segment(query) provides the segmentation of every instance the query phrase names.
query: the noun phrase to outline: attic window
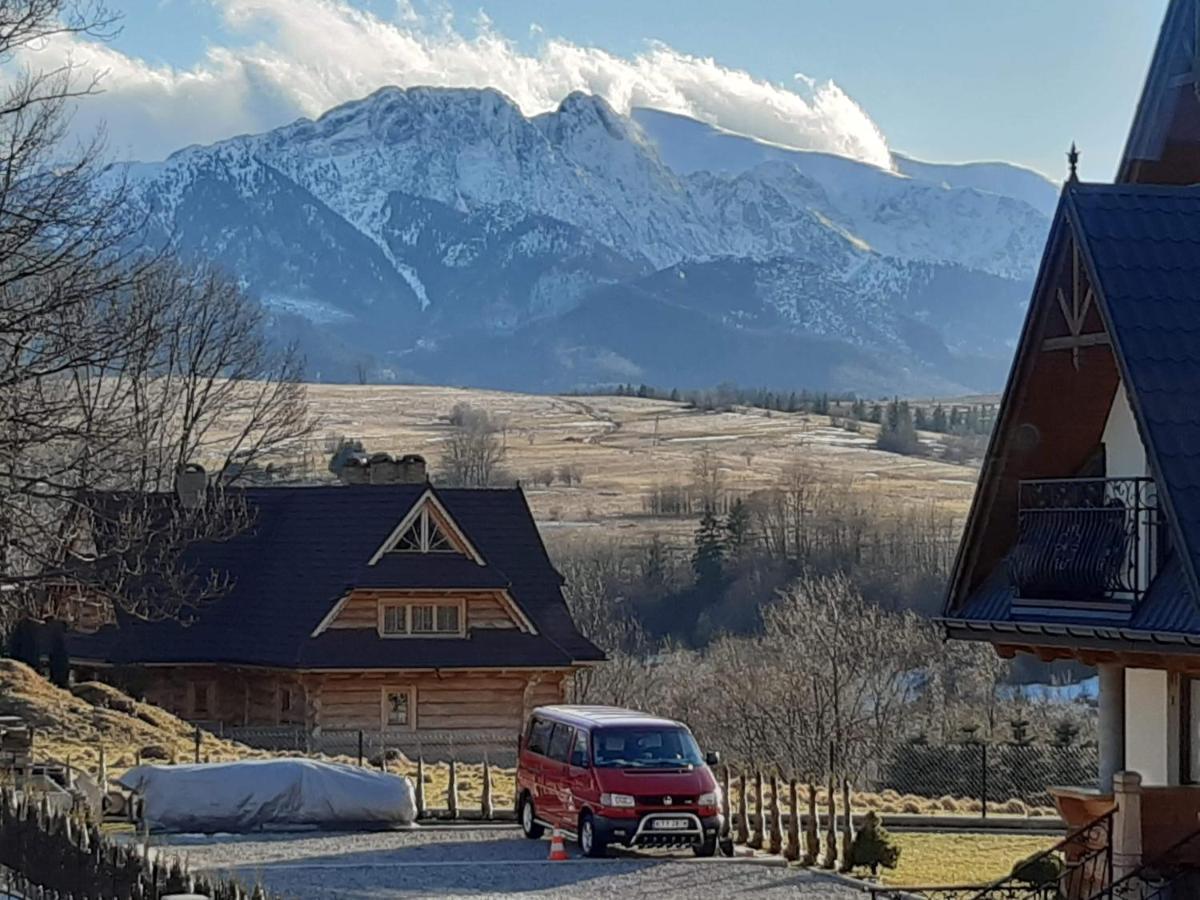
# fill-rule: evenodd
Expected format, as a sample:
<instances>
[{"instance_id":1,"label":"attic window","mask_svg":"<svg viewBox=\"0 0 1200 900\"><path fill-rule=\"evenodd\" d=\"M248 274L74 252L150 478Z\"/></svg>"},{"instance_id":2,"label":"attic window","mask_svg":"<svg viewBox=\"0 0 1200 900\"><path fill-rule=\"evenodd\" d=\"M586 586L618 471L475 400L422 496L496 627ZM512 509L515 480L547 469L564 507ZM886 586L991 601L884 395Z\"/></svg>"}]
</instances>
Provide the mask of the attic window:
<instances>
[{"instance_id":1,"label":"attic window","mask_svg":"<svg viewBox=\"0 0 1200 900\"><path fill-rule=\"evenodd\" d=\"M460 549L449 538L446 531L434 514L432 515L428 507L422 509L410 527L399 536L391 552L410 553L461 553Z\"/></svg>"}]
</instances>

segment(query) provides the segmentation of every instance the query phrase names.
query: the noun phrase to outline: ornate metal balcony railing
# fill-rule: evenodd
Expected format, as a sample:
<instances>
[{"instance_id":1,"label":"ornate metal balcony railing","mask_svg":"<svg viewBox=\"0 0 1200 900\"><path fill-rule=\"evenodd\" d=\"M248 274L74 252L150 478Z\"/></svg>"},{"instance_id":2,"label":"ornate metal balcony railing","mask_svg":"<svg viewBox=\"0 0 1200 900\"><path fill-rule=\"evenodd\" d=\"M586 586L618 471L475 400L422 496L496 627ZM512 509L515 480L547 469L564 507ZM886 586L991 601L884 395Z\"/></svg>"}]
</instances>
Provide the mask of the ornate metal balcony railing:
<instances>
[{"instance_id":1,"label":"ornate metal balcony railing","mask_svg":"<svg viewBox=\"0 0 1200 900\"><path fill-rule=\"evenodd\" d=\"M1020 598L1041 601L1137 601L1152 577L1158 541L1159 519L1153 480L1148 478L1079 478L1022 481L1019 487L1019 536L1008 561L1009 573Z\"/></svg>"}]
</instances>

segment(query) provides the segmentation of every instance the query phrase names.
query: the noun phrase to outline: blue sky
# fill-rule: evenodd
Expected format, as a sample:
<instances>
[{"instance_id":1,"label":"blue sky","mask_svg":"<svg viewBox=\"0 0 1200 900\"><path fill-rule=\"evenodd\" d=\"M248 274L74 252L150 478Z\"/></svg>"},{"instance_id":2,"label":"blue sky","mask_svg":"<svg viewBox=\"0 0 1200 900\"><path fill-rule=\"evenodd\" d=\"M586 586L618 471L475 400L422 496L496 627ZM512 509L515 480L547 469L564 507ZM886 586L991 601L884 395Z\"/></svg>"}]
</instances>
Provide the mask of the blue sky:
<instances>
[{"instance_id":1,"label":"blue sky","mask_svg":"<svg viewBox=\"0 0 1200 900\"><path fill-rule=\"evenodd\" d=\"M490 71L480 35L507 43L498 84L527 108L547 100L534 89L521 89L550 65L563 84L612 83L614 75L594 72L593 60L574 51L601 50L605 67L620 59L639 60L637 79L656 81L659 57L646 57L657 41L682 58L712 58L720 68L813 97L798 73L819 83L831 81L864 111L891 149L934 161L1001 159L1031 166L1059 179L1066 147L1075 139L1083 150L1083 176L1095 180L1111 179L1167 0L791 0L603 0L505 0L501 2L360 2L361 17L340 49L317 46L304 25L331 31L320 17L340 14L331 0L111 0L125 15L124 30L110 47L128 60L130 73L117 64L104 112L113 123L114 141L137 155L152 155L190 141L220 138L219 128L264 128L320 109L394 78L388 67L404 54L399 35L421 35L427 47L440 41L472 45L460 81L477 83ZM827 97L793 143L827 149L871 144L839 97ZM239 75L224 87L209 130L155 105L164 80L184 79L169 92L175 103L195 102L194 115L205 113L195 84L227 76L230 57L236 57ZM666 77L688 80L687 107L725 126L755 124L729 107L741 101L723 88L711 108L706 87L695 87L690 68ZM357 43L379 36L379 57L359 68ZM460 66L460 57L432 56L435 67ZM149 84L136 81L138 65L150 71ZM826 133L841 129L853 134L834 140ZM769 123L761 136L780 139ZM548 41L559 47L547 58Z\"/></svg>"}]
</instances>

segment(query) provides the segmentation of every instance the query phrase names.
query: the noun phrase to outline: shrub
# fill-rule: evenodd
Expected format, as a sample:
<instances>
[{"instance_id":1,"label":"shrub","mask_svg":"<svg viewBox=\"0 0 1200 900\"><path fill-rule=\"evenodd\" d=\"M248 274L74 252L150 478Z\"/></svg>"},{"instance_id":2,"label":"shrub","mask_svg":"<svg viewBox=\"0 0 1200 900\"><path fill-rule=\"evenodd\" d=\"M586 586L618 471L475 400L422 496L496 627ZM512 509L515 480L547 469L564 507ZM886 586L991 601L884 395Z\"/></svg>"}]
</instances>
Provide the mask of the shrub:
<instances>
[{"instance_id":1,"label":"shrub","mask_svg":"<svg viewBox=\"0 0 1200 900\"><path fill-rule=\"evenodd\" d=\"M1028 815L1028 809L1022 801L1014 798L1005 802L998 807L998 811L1002 813L1016 815Z\"/></svg>"},{"instance_id":2,"label":"shrub","mask_svg":"<svg viewBox=\"0 0 1200 900\"><path fill-rule=\"evenodd\" d=\"M1056 883L1062 874L1064 869L1061 859L1055 855L1028 857L1014 865L1011 873L1013 878L1034 887L1040 887Z\"/></svg>"},{"instance_id":3,"label":"shrub","mask_svg":"<svg viewBox=\"0 0 1200 900\"><path fill-rule=\"evenodd\" d=\"M870 811L864 816L863 823L853 841L850 856L852 864L856 867L868 867L872 874L877 876L880 867L894 869L899 861L900 848L896 846L889 834L883 826L877 813Z\"/></svg>"}]
</instances>

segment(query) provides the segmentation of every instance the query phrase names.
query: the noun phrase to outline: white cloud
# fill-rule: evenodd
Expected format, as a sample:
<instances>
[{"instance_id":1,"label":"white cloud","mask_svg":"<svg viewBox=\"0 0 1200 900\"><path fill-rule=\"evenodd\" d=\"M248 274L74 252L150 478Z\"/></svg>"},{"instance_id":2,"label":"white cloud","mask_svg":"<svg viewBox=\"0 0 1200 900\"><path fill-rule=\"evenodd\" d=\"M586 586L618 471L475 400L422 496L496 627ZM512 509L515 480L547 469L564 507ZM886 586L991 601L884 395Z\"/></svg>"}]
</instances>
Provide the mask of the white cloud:
<instances>
[{"instance_id":1,"label":"white cloud","mask_svg":"<svg viewBox=\"0 0 1200 900\"><path fill-rule=\"evenodd\" d=\"M62 38L37 53L36 66L66 58L106 71L103 95L82 105L77 118L82 127L106 121L113 150L120 155L157 159L182 146L275 127L300 116L316 116L336 104L364 96L382 85L494 86L512 97L527 115L551 109L572 89L603 95L619 111L642 105L686 114L722 127L789 146L830 151L882 165L891 164L886 140L867 114L835 84L797 79L798 90L772 84L705 58L693 57L656 42L631 59L559 39L544 39L535 53L524 52L481 17L471 38L456 30L448 14L423 23L408 2L398 2L396 18L388 21L336 0L212 0L232 34L247 39L243 45L213 47L202 61L187 70L153 65L102 45Z\"/></svg>"}]
</instances>

